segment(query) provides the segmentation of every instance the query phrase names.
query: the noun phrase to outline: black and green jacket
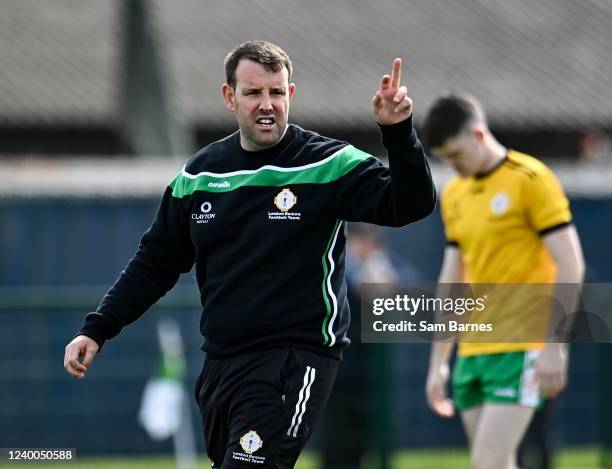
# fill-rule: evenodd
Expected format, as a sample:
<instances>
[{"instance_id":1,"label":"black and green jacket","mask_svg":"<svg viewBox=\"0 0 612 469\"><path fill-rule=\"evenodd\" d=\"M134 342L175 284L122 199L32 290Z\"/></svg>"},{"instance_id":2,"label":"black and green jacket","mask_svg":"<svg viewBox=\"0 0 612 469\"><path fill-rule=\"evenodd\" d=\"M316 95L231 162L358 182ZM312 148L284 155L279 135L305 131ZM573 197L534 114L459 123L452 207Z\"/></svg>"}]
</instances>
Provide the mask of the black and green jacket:
<instances>
[{"instance_id":1,"label":"black and green jacket","mask_svg":"<svg viewBox=\"0 0 612 469\"><path fill-rule=\"evenodd\" d=\"M247 152L241 148L239 131L206 147L193 157L167 188L152 226L143 236L139 249L95 312L88 314L80 333L89 336L100 345L120 332L122 327L136 320L177 282L180 274L189 271L195 263L203 310L200 326L204 341L203 350L214 356L231 356L247 351L277 347L299 347L339 358L343 347L349 343L346 333L350 319L344 277L346 221L358 221L391 226L401 226L425 217L434 210L436 195L425 153L409 120L392 126L381 127L383 143L388 153L390 167L385 167L378 159L345 143L290 125L283 139L275 147L259 152Z\"/></svg>"}]
</instances>

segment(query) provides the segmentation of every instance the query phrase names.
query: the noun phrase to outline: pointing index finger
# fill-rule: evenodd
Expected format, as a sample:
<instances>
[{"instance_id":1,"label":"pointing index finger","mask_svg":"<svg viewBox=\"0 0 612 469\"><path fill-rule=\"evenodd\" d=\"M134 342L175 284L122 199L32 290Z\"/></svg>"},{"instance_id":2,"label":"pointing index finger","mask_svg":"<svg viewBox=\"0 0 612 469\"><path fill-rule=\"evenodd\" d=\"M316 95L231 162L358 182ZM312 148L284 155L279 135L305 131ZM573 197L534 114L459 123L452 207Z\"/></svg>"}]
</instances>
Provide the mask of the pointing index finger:
<instances>
[{"instance_id":1,"label":"pointing index finger","mask_svg":"<svg viewBox=\"0 0 612 469\"><path fill-rule=\"evenodd\" d=\"M401 72L401 65L402 61L401 58L398 58L394 59L391 77L391 88L395 88L399 87Z\"/></svg>"}]
</instances>

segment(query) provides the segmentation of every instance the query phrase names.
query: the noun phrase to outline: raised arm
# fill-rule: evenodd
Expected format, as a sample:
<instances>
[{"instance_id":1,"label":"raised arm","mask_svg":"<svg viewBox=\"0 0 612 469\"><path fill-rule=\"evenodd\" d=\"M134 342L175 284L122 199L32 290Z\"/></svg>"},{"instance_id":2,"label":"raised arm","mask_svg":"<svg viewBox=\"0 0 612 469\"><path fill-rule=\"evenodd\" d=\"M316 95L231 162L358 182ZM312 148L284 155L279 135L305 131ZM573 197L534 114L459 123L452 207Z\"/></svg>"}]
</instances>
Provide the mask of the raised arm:
<instances>
[{"instance_id":1,"label":"raised arm","mask_svg":"<svg viewBox=\"0 0 612 469\"><path fill-rule=\"evenodd\" d=\"M436 192L425 153L415 131L412 126L412 101L405 86L400 86L401 58L394 61L392 74L383 76L372 102L372 112L382 134L382 142L387 152L390 167L386 167L377 159L360 151L366 158L351 171L337 181L335 198L338 217L348 221L359 221L391 226L401 226L422 219L433 211L436 201Z\"/></svg>"}]
</instances>

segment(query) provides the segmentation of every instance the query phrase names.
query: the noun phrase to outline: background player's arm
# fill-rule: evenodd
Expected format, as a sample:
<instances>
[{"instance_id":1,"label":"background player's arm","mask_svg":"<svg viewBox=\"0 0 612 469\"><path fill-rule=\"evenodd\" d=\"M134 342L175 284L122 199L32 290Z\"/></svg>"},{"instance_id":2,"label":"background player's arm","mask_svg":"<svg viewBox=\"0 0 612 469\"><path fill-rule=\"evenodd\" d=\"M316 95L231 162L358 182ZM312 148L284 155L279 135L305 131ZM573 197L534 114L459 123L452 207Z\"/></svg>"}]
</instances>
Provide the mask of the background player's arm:
<instances>
[{"instance_id":1,"label":"background player's arm","mask_svg":"<svg viewBox=\"0 0 612 469\"><path fill-rule=\"evenodd\" d=\"M557 267L556 284L563 283L580 284L583 282L585 267L583 255L578 235L573 225L569 225L565 227L548 234L543 237L543 241L549 253L555 262Z\"/></svg>"},{"instance_id":2,"label":"background player's arm","mask_svg":"<svg viewBox=\"0 0 612 469\"><path fill-rule=\"evenodd\" d=\"M452 402L447 396L447 386L450 374L449 362L455 343L453 342L433 342L431 347L428 373L426 387L426 395L428 403L431 409L439 415L445 417L450 417L454 415L454 408ZM463 281L464 271L464 266L460 251L455 245L449 245L445 248L442 266L438 281L438 297L445 297L448 292L442 291L447 289L448 284L457 283Z\"/></svg>"},{"instance_id":3,"label":"background player's arm","mask_svg":"<svg viewBox=\"0 0 612 469\"><path fill-rule=\"evenodd\" d=\"M554 296L559 303L555 303L559 310L558 314L553 314L552 317L559 317L559 314L567 315L573 312L577 302L579 291L579 286L583 281L585 268L581 245L574 225L569 225L563 228L554 231L544 236L543 241L549 253L555 262L557 267L556 284ZM536 368L542 392L549 397L557 394L565 387L567 379L567 351L564 343L548 343L544 348L541 355L536 364ZM565 328L572 327L568 322Z\"/></svg>"}]
</instances>

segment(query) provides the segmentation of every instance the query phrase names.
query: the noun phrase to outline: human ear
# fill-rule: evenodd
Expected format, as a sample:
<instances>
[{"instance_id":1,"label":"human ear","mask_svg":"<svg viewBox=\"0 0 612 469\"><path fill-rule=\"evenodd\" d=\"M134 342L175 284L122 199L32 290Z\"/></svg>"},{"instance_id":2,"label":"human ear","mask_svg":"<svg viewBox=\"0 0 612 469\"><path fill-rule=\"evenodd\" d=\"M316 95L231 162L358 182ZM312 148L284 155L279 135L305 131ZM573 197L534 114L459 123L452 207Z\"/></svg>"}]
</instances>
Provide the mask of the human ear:
<instances>
[{"instance_id":1,"label":"human ear","mask_svg":"<svg viewBox=\"0 0 612 469\"><path fill-rule=\"evenodd\" d=\"M222 96L223 94L225 104L227 109L231 112L235 112L235 91L231 86L226 83L224 83L221 88Z\"/></svg>"},{"instance_id":2,"label":"human ear","mask_svg":"<svg viewBox=\"0 0 612 469\"><path fill-rule=\"evenodd\" d=\"M472 134L476 139L477 141L482 142L485 140L486 132L482 125L476 124L472 127Z\"/></svg>"},{"instance_id":3,"label":"human ear","mask_svg":"<svg viewBox=\"0 0 612 469\"><path fill-rule=\"evenodd\" d=\"M289 90L289 97L290 101L292 99L295 92L296 86L294 83L290 83L288 88Z\"/></svg>"}]
</instances>

